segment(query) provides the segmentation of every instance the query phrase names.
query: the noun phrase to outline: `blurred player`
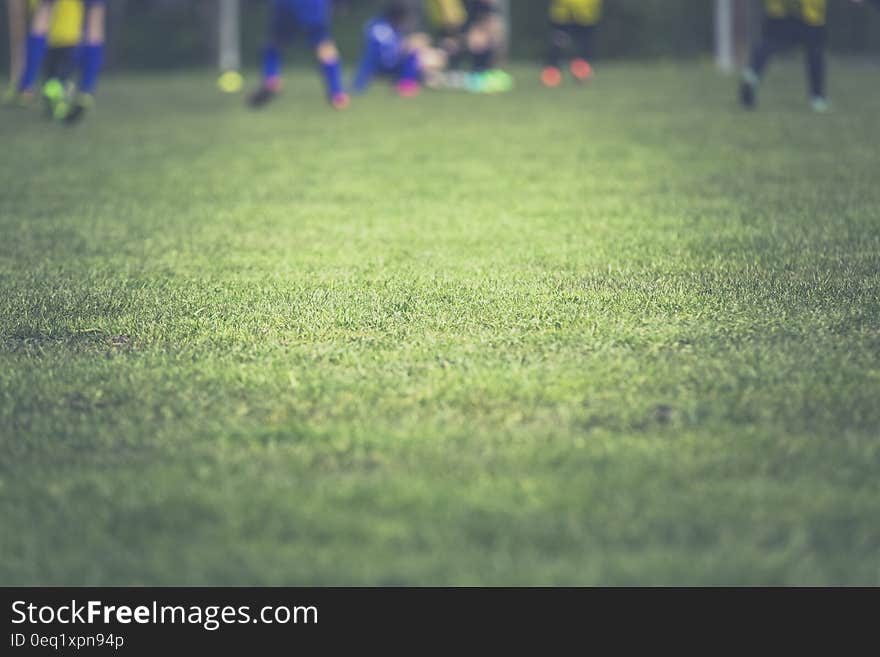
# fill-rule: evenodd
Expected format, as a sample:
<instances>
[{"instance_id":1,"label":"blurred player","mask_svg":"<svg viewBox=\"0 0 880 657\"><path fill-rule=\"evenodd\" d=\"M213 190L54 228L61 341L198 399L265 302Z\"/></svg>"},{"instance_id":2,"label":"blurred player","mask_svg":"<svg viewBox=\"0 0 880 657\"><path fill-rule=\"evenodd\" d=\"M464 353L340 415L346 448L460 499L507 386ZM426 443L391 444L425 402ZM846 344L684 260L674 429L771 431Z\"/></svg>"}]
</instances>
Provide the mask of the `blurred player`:
<instances>
[{"instance_id":1,"label":"blurred player","mask_svg":"<svg viewBox=\"0 0 880 657\"><path fill-rule=\"evenodd\" d=\"M770 59L774 54L794 46L801 46L805 49L811 108L817 112L824 112L830 109L826 94L826 70L825 57L827 4L826 0L764 0L764 21L762 38L752 55L750 65L743 73L740 89L740 103L749 110L756 106L758 88ZM858 4L862 0L851 0Z\"/></svg>"},{"instance_id":2,"label":"blurred player","mask_svg":"<svg viewBox=\"0 0 880 657\"><path fill-rule=\"evenodd\" d=\"M63 119L69 110L67 84L71 79L79 62L84 15L83 0L56 0L56 7L49 30L44 67L46 81L42 90L48 113L52 118ZM39 7L39 0L30 0L35 10Z\"/></svg>"},{"instance_id":3,"label":"blurred player","mask_svg":"<svg viewBox=\"0 0 880 657\"><path fill-rule=\"evenodd\" d=\"M84 18L82 26L82 39L78 59L78 67L82 70L76 95L60 117L65 123L74 123L80 120L94 104L94 95L102 67L105 35L105 25L106 11L105 0L82 0L84 8ZM18 87L20 96L26 100L33 97L35 84L46 55L48 36L52 23L60 4L60 0L42 0L34 13L30 33L27 40L25 65Z\"/></svg>"},{"instance_id":4,"label":"blurred player","mask_svg":"<svg viewBox=\"0 0 880 657\"><path fill-rule=\"evenodd\" d=\"M567 50L572 49L576 55L569 63L569 70L576 80L583 82L589 80L593 74L592 62L594 53L594 34L602 13L603 0L550 0L550 40L547 57L541 78L543 83L549 87L557 87L563 80L561 66L562 58Z\"/></svg>"},{"instance_id":5,"label":"blurred player","mask_svg":"<svg viewBox=\"0 0 880 657\"><path fill-rule=\"evenodd\" d=\"M504 46L505 32L497 0L427 0L427 15L447 56L450 72L442 77L442 82L437 85L449 88L459 88L474 92L496 92L509 90L514 83L510 75L496 68L498 55ZM467 75L457 72L466 55L470 56L472 64L471 73Z\"/></svg>"},{"instance_id":6,"label":"blurred player","mask_svg":"<svg viewBox=\"0 0 880 657\"><path fill-rule=\"evenodd\" d=\"M298 31L304 32L318 60L325 82L328 100L336 109L343 109L349 105L349 99L343 87L342 68L339 52L330 32L331 12L331 0L272 0L270 10L270 42L263 51L262 73L263 77L261 87L251 95L248 102L254 108L262 107L277 96L281 85L281 49L290 42Z\"/></svg>"},{"instance_id":7,"label":"blurred player","mask_svg":"<svg viewBox=\"0 0 880 657\"><path fill-rule=\"evenodd\" d=\"M414 16L407 3L401 0L388 3L382 14L368 23L365 32L365 44L362 58L351 88L356 93L364 93L377 75L393 78L399 95L406 97L418 94L421 81L421 70L418 50L406 42L405 27L412 23Z\"/></svg>"},{"instance_id":8,"label":"blurred player","mask_svg":"<svg viewBox=\"0 0 880 657\"><path fill-rule=\"evenodd\" d=\"M478 73L485 73L494 67L498 52L503 45L504 35L504 29L500 17L496 0L469 0L466 4L467 14L467 23L465 27L466 39L466 46L473 59L473 72Z\"/></svg>"},{"instance_id":9,"label":"blurred player","mask_svg":"<svg viewBox=\"0 0 880 657\"><path fill-rule=\"evenodd\" d=\"M463 56L466 52L465 37L465 27L468 22L468 13L463 0L426 0L425 7L427 17L440 46L447 54L449 68L456 72L461 66Z\"/></svg>"}]
</instances>

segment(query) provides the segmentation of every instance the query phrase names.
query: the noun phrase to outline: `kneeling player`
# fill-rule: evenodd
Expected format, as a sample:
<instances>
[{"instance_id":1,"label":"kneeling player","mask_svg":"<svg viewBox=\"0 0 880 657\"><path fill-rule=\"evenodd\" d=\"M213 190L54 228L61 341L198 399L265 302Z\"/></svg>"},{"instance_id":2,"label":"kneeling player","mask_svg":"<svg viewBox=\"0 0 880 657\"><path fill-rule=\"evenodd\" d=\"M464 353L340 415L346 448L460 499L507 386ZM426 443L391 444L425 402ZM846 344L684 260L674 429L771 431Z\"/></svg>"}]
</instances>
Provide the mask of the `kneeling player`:
<instances>
[{"instance_id":1,"label":"kneeling player","mask_svg":"<svg viewBox=\"0 0 880 657\"><path fill-rule=\"evenodd\" d=\"M416 95L420 90L421 74L419 53L417 49L407 44L404 32L405 26L413 18L406 2L399 0L389 3L381 15L368 23L366 28L364 53L352 86L353 91L357 93L365 92L376 75L380 75L394 78L399 94L404 97Z\"/></svg>"},{"instance_id":2,"label":"kneeling player","mask_svg":"<svg viewBox=\"0 0 880 657\"><path fill-rule=\"evenodd\" d=\"M498 51L503 44L504 32L495 0L469 0L466 5L468 19L465 30L466 36L466 46L473 59L473 72L478 73L483 73L493 68Z\"/></svg>"},{"instance_id":3,"label":"kneeling player","mask_svg":"<svg viewBox=\"0 0 880 657\"><path fill-rule=\"evenodd\" d=\"M740 101L743 106L750 109L756 105L758 87L762 79L771 56L785 49L798 45L805 47L810 98L812 109L817 112L825 112L829 108L825 87L826 78L825 63L826 24L827 11L826 0L764 0L765 13L762 39L752 54L750 66L744 71L740 88ZM852 0L858 4L862 0Z\"/></svg>"},{"instance_id":4,"label":"kneeling player","mask_svg":"<svg viewBox=\"0 0 880 657\"><path fill-rule=\"evenodd\" d=\"M460 68L463 56L466 51L464 29L469 16L462 0L426 0L425 7L426 15L441 49L446 53L450 70L456 71Z\"/></svg>"},{"instance_id":5,"label":"kneeling player","mask_svg":"<svg viewBox=\"0 0 880 657\"><path fill-rule=\"evenodd\" d=\"M602 0L550 0L550 40L547 57L541 78L543 83L549 87L556 87L562 82L561 61L566 50L573 49L576 56L570 62L569 69L576 80L583 82L589 80L593 74L592 62L593 58L594 33L601 17L602 7Z\"/></svg>"},{"instance_id":6,"label":"kneeling player","mask_svg":"<svg viewBox=\"0 0 880 657\"><path fill-rule=\"evenodd\" d=\"M272 0L270 11L270 42L264 50L262 68L263 78L261 87L248 100L252 107L261 107L277 96L281 83L281 49L290 42L298 30L304 31L320 65L330 103L337 109L348 107L349 99L343 88L342 69L339 52L330 32L330 0Z\"/></svg>"},{"instance_id":7,"label":"kneeling player","mask_svg":"<svg viewBox=\"0 0 880 657\"><path fill-rule=\"evenodd\" d=\"M72 102L59 117L67 123L73 123L81 119L94 104L94 97L103 61L106 11L105 0L82 0L85 10L79 59L81 75L76 96ZM39 72L46 55L48 35L59 4L56 0L42 0L34 15L30 33L27 41L25 66L19 84L19 94L26 99L32 97Z\"/></svg>"}]
</instances>

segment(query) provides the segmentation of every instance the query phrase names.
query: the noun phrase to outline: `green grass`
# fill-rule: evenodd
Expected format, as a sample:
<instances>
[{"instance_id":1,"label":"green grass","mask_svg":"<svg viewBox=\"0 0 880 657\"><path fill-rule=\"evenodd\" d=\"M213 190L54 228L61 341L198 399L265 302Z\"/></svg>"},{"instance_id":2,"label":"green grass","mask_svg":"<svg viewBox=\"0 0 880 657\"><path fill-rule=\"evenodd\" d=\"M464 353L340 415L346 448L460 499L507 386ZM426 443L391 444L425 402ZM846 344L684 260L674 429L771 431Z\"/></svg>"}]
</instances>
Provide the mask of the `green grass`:
<instances>
[{"instance_id":1,"label":"green grass","mask_svg":"<svg viewBox=\"0 0 880 657\"><path fill-rule=\"evenodd\" d=\"M757 114L742 114L733 103L733 83L704 66L608 64L593 87L543 91L524 67L515 93L495 98L433 93L407 103L378 88L342 116L324 109L311 71L292 74L283 100L262 115L247 114L237 98L218 98L207 75L107 79L96 115L75 131L44 124L35 114L6 112L0 118L0 584L254 584L880 584L880 157L876 137L880 98L876 66L839 60L832 69L834 113L816 117L807 110L799 61L774 68Z\"/></svg>"}]
</instances>

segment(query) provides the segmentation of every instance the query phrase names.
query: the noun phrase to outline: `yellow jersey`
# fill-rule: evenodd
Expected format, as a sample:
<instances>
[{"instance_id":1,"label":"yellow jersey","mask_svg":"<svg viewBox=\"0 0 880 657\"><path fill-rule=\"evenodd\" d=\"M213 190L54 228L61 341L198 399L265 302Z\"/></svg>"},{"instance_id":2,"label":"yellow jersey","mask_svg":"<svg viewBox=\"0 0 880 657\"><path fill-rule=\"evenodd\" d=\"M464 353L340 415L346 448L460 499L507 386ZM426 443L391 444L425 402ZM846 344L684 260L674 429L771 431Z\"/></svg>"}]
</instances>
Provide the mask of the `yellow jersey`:
<instances>
[{"instance_id":1,"label":"yellow jersey","mask_svg":"<svg viewBox=\"0 0 880 657\"><path fill-rule=\"evenodd\" d=\"M601 20L603 0L550 0L550 19L552 23L567 24L575 24L587 26L594 26Z\"/></svg>"},{"instance_id":2,"label":"yellow jersey","mask_svg":"<svg viewBox=\"0 0 880 657\"><path fill-rule=\"evenodd\" d=\"M47 38L47 42L50 48L74 47L80 44L83 30L84 12L84 6L82 0L56 0L52 21ZM32 11L40 4L40 0L29 0Z\"/></svg>"},{"instance_id":3,"label":"yellow jersey","mask_svg":"<svg viewBox=\"0 0 880 657\"><path fill-rule=\"evenodd\" d=\"M433 26L439 28L460 28L466 23L468 16L463 0L427 0L425 4L425 10L428 19Z\"/></svg>"},{"instance_id":4,"label":"yellow jersey","mask_svg":"<svg viewBox=\"0 0 880 657\"><path fill-rule=\"evenodd\" d=\"M810 26L825 26L827 17L827 0L765 0L765 10L767 17L779 19L790 17L798 18Z\"/></svg>"}]
</instances>

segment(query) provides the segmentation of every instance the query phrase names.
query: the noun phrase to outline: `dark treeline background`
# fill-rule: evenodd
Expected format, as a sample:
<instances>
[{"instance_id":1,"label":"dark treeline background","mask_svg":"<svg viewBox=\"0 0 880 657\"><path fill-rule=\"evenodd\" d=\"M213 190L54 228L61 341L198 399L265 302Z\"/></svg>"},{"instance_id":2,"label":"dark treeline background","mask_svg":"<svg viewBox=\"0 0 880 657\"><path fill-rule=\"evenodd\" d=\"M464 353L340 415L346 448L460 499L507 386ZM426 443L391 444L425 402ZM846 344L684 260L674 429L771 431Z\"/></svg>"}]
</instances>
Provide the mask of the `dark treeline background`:
<instances>
[{"instance_id":1,"label":"dark treeline background","mask_svg":"<svg viewBox=\"0 0 880 657\"><path fill-rule=\"evenodd\" d=\"M217 0L111 0L109 62L112 68L148 69L212 65L215 61ZM606 0L605 18L599 44L599 56L606 58L683 57L707 56L712 51L714 0ZM856 7L846 0L829 0L830 47L839 53L880 54L880 13L867 7ZM538 59L543 51L546 28L547 0L512 0L512 41L511 56L515 59ZM382 0L340 0L333 28L344 53L350 60L357 55L361 28L365 20L382 6ZM254 65L265 31L268 0L242 0L243 55L246 65ZM4 67L7 55L5 6L0 37ZM760 16L760 0L753 0L752 14L757 26ZM307 58L300 56L293 61L308 62Z\"/></svg>"}]
</instances>

